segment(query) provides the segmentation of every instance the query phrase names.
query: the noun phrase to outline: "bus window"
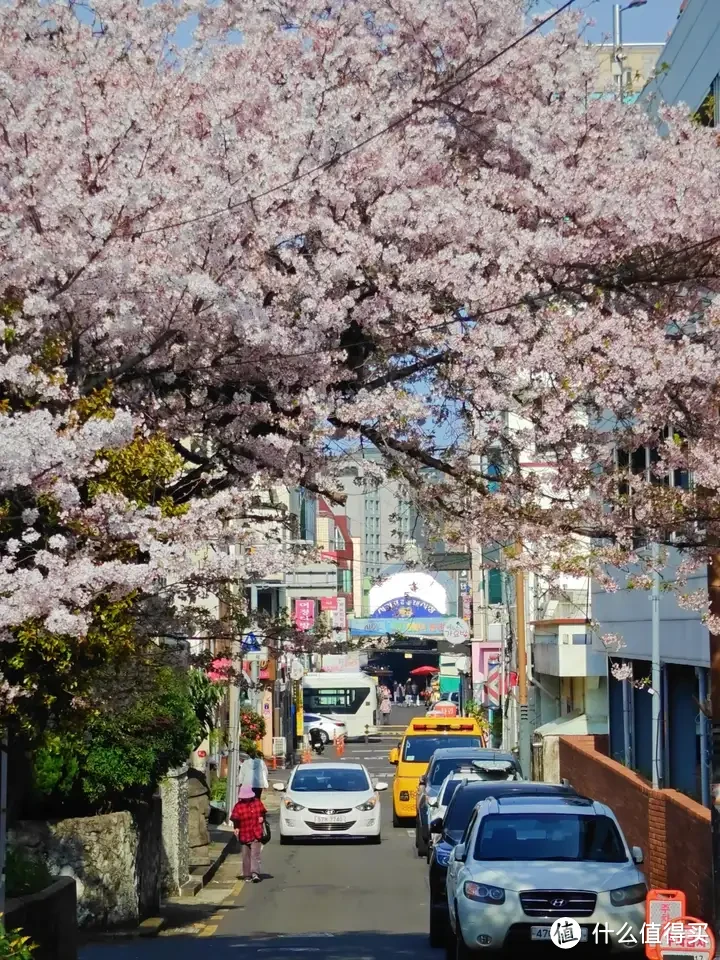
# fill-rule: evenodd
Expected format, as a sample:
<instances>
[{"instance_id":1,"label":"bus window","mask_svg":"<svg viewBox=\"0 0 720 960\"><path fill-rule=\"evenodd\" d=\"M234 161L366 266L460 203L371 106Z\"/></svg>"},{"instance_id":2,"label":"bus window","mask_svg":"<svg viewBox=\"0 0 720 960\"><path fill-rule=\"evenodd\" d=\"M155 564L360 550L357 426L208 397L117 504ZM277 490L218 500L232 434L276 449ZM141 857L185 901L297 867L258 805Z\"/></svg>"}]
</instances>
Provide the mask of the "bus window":
<instances>
[{"instance_id":1,"label":"bus window","mask_svg":"<svg viewBox=\"0 0 720 960\"><path fill-rule=\"evenodd\" d=\"M351 714L356 714L371 693L371 687L354 687L350 688L304 688L304 701L311 709L318 713Z\"/></svg>"}]
</instances>

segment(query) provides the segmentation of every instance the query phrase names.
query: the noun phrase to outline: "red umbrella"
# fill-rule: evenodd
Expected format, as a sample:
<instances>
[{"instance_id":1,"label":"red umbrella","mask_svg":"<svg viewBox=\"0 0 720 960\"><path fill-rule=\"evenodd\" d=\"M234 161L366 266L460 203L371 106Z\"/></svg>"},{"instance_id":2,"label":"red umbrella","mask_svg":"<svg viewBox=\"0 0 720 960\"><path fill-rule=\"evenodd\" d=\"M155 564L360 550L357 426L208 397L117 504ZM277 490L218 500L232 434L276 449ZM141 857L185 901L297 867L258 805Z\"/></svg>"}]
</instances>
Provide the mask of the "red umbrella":
<instances>
[{"instance_id":1,"label":"red umbrella","mask_svg":"<svg viewBox=\"0 0 720 960\"><path fill-rule=\"evenodd\" d=\"M430 666L421 666L410 671L410 676L427 676L435 674L440 672L438 667Z\"/></svg>"}]
</instances>

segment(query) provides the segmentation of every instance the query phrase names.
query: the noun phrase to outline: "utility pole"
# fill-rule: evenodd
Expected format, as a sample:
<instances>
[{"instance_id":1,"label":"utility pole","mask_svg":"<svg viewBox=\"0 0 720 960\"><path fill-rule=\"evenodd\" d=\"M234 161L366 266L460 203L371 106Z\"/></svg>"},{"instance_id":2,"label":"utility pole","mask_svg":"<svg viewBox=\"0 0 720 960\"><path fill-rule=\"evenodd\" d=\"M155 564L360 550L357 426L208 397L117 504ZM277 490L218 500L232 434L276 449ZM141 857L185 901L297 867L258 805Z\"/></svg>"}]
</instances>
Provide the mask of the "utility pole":
<instances>
[{"instance_id":1,"label":"utility pole","mask_svg":"<svg viewBox=\"0 0 720 960\"><path fill-rule=\"evenodd\" d=\"M711 630L709 634L710 652L711 752L711 824L714 898L713 899L713 927L716 937L720 937L720 634ZM714 544L707 572L710 615L714 618L720 617L720 550Z\"/></svg>"},{"instance_id":2,"label":"utility pole","mask_svg":"<svg viewBox=\"0 0 720 960\"><path fill-rule=\"evenodd\" d=\"M531 752L529 714L527 696L528 690L527 675L526 614L525 572L520 569L515 575L516 623L516 640L518 679L518 697L519 717L518 740L520 766L525 777L529 779L531 766ZM517 556L519 560L522 553L522 545L518 544Z\"/></svg>"},{"instance_id":3,"label":"utility pole","mask_svg":"<svg viewBox=\"0 0 720 960\"><path fill-rule=\"evenodd\" d=\"M229 702L228 760L226 803L226 812L228 820L237 800L238 792L239 768L239 704L240 692L238 683L231 681L228 692ZM233 666L240 661L241 645L239 641L233 639L232 646L232 660Z\"/></svg>"},{"instance_id":4,"label":"utility pole","mask_svg":"<svg viewBox=\"0 0 720 960\"><path fill-rule=\"evenodd\" d=\"M624 102L623 77L622 30L622 8L620 4L613 5L613 60L617 65L617 70L619 94L619 100L621 104Z\"/></svg>"},{"instance_id":5,"label":"utility pole","mask_svg":"<svg viewBox=\"0 0 720 960\"><path fill-rule=\"evenodd\" d=\"M652 696L651 700L652 720L651 726L652 746L652 783L654 789L659 789L663 780L660 739L660 723L662 688L660 650L660 576L658 568L659 564L659 545L655 543L652 550L653 568L653 578L651 598L652 608L652 661L651 674Z\"/></svg>"}]
</instances>

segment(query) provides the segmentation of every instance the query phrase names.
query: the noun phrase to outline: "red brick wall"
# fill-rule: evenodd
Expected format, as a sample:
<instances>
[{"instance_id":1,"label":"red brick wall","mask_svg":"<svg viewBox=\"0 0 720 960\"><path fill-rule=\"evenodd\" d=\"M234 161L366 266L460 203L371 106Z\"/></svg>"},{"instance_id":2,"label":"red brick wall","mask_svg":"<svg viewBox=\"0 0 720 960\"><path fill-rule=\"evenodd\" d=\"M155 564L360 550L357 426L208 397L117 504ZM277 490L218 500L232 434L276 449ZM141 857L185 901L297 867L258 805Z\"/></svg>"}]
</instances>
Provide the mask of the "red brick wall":
<instances>
[{"instance_id":1,"label":"red brick wall","mask_svg":"<svg viewBox=\"0 0 720 960\"><path fill-rule=\"evenodd\" d=\"M560 776L568 779L578 791L610 806L618 818L629 844L642 847L645 855L644 869L651 887L683 890L686 894L689 913L704 920L711 920L712 876L710 854L710 810L673 790L655 790L636 774L599 751L607 749L606 743L595 743L593 737L561 737L559 746Z\"/></svg>"}]
</instances>

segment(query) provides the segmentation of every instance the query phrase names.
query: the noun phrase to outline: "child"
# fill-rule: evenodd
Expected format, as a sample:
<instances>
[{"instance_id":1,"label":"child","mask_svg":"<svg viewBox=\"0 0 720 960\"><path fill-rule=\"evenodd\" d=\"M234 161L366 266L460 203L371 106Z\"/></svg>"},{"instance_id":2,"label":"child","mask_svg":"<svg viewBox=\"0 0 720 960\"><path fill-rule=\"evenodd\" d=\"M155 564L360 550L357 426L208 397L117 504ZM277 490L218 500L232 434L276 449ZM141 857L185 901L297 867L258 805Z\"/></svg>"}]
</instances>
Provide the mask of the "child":
<instances>
[{"instance_id":1,"label":"child","mask_svg":"<svg viewBox=\"0 0 720 960\"><path fill-rule=\"evenodd\" d=\"M244 785L239 789L238 800L232 811L230 818L233 824L235 835L242 846L243 857L242 861L243 879L250 880L254 883L259 883L261 879L259 873L261 865L263 826L267 811L262 802L256 795L252 787L248 785Z\"/></svg>"}]
</instances>

